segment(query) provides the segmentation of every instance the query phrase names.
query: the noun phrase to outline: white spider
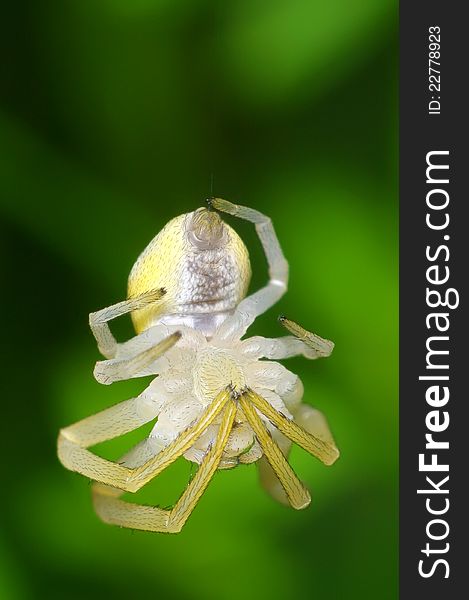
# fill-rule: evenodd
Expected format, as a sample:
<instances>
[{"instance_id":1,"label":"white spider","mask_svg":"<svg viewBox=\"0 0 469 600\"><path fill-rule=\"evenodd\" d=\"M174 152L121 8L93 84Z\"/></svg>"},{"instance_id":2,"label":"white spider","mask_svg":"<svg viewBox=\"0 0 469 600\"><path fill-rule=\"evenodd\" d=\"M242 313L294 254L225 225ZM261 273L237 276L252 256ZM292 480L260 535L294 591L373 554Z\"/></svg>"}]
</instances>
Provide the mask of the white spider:
<instances>
[{"instance_id":1,"label":"white spider","mask_svg":"<svg viewBox=\"0 0 469 600\"><path fill-rule=\"evenodd\" d=\"M101 352L107 359L96 364L94 375L101 384L147 375L158 375L141 394L61 430L58 442L58 454L63 465L94 480L93 495L96 512L106 522L136 529L175 533L180 531L217 469L231 468L241 463L258 462L261 483L274 498L297 509L305 508L310 502L309 492L296 476L286 459L293 441L328 465L333 463L339 455L326 421L320 412L302 403L303 387L300 379L275 360L302 354L311 359L330 355L334 344L305 330L293 321L280 316L280 321L293 335L275 339L256 337L242 339L254 319L276 303L287 289L288 268L270 219L257 211L212 198L208 207L173 219L151 242L137 260L129 277L128 300L91 314L90 325ZM125 502L120 497L124 491L135 492L182 455L200 467L176 504L171 510ZM264 288L245 298L251 273L247 249L235 231L223 222L213 208L254 222L268 261L270 280ZM157 418L151 434L116 463L98 457L86 449L95 444L122 435ZM138 335L123 344L117 344L107 324L110 320L130 312Z\"/></svg>"}]
</instances>

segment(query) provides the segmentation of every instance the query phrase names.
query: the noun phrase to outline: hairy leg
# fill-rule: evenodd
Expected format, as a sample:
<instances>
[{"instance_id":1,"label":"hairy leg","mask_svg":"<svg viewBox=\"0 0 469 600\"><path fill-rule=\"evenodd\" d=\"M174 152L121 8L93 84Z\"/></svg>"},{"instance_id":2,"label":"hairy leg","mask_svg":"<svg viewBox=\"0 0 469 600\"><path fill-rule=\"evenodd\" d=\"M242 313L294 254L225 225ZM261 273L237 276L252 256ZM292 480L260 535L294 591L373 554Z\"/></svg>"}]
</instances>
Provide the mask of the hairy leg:
<instances>
[{"instance_id":1,"label":"hairy leg","mask_svg":"<svg viewBox=\"0 0 469 600\"><path fill-rule=\"evenodd\" d=\"M306 330L298 324L284 316L280 316L279 321L284 327L300 341L309 348L312 355L306 357L310 358L329 357L334 348L334 343Z\"/></svg>"},{"instance_id":2,"label":"hairy leg","mask_svg":"<svg viewBox=\"0 0 469 600\"><path fill-rule=\"evenodd\" d=\"M264 455L257 462L259 481L265 491L278 502L286 506L291 506L287 495L275 472ZM287 460L293 443L277 430L272 431L272 438L278 446Z\"/></svg>"},{"instance_id":3,"label":"hairy leg","mask_svg":"<svg viewBox=\"0 0 469 600\"><path fill-rule=\"evenodd\" d=\"M132 475L132 480L126 488L129 491L135 492L143 486L171 464L192 446L195 442L216 418L230 401L232 392L228 389L221 392L216 398L205 410L195 423L184 431L172 442L153 458L141 466L136 468Z\"/></svg>"},{"instance_id":4,"label":"hairy leg","mask_svg":"<svg viewBox=\"0 0 469 600\"><path fill-rule=\"evenodd\" d=\"M167 351L174 346L181 337L181 333L176 331L151 347L130 358L122 359L113 359L97 362L94 371L94 377L100 383L108 385L116 381L125 380L132 378L145 376L151 374L157 374L153 371L149 371L148 368L152 364Z\"/></svg>"},{"instance_id":5,"label":"hairy leg","mask_svg":"<svg viewBox=\"0 0 469 600\"><path fill-rule=\"evenodd\" d=\"M291 401L287 401L287 405L292 413L294 421L310 434L324 441L325 443L335 447L335 443L326 419L320 411L306 404L300 402L301 400L303 388L299 379L300 385L296 394L293 394ZM274 499L283 504L289 505L288 499L275 473L264 456L258 462L259 479L262 486ZM279 446L287 459L292 445L290 440L277 430L273 430L272 436Z\"/></svg>"},{"instance_id":6,"label":"hairy leg","mask_svg":"<svg viewBox=\"0 0 469 600\"><path fill-rule=\"evenodd\" d=\"M296 476L280 448L274 441L262 422L255 409L247 392L240 396L239 401L240 405L262 448L266 458L284 490L290 504L294 508L299 510L309 505L311 498L308 491L303 484Z\"/></svg>"},{"instance_id":7,"label":"hairy leg","mask_svg":"<svg viewBox=\"0 0 469 600\"><path fill-rule=\"evenodd\" d=\"M281 360L301 355L308 359L314 359L327 355L319 353L317 349L313 348L297 337L291 336L286 336L278 338L265 338L261 336L255 336L247 339L242 342L242 352L251 358L256 359L265 358L273 360Z\"/></svg>"},{"instance_id":8,"label":"hairy leg","mask_svg":"<svg viewBox=\"0 0 469 600\"><path fill-rule=\"evenodd\" d=\"M145 293L102 309L89 315L89 324L98 346L99 351L107 358L113 358L116 354L118 345L109 327L108 322L121 316L146 307L151 304L160 300L165 295L165 289L159 288Z\"/></svg>"},{"instance_id":9,"label":"hairy leg","mask_svg":"<svg viewBox=\"0 0 469 600\"><path fill-rule=\"evenodd\" d=\"M214 445L210 448L189 485L171 512L169 521L170 531L175 532L179 532L192 512L209 483L215 472L221 459L223 451L227 443L237 411L237 405L231 400L225 410Z\"/></svg>"},{"instance_id":10,"label":"hairy leg","mask_svg":"<svg viewBox=\"0 0 469 600\"><path fill-rule=\"evenodd\" d=\"M219 427L217 436L213 445L207 452L192 480L172 510L164 510L157 507L143 506L125 502L119 499L122 492L99 484L93 484L93 497L95 509L102 520L108 523L135 529L157 532L179 533L206 489L218 466L232 427L237 409L236 405L230 400L225 408L222 420ZM127 457L128 461L138 461L141 447L132 455Z\"/></svg>"},{"instance_id":11,"label":"hairy leg","mask_svg":"<svg viewBox=\"0 0 469 600\"><path fill-rule=\"evenodd\" d=\"M104 482L117 487L125 488L132 473L131 469L102 458L90 452L87 448L96 444L125 434L150 421L157 416L159 407L147 405L143 411L138 397L120 403L61 430L58 439L58 457L62 464L68 469L79 473L91 479Z\"/></svg>"},{"instance_id":12,"label":"hairy leg","mask_svg":"<svg viewBox=\"0 0 469 600\"><path fill-rule=\"evenodd\" d=\"M214 420L230 399L231 391L225 390L207 407L195 424L189 427L159 453L140 466L132 468L98 457L86 448L96 444L120 436L148 422L157 416L160 407L146 407L144 417L139 410L138 398L123 402L60 431L58 442L58 453L60 461L67 468L109 486L131 492L135 492L184 453Z\"/></svg>"},{"instance_id":13,"label":"hairy leg","mask_svg":"<svg viewBox=\"0 0 469 600\"><path fill-rule=\"evenodd\" d=\"M247 387L255 390L260 388L270 390L279 396L282 397L293 389L299 377L290 371L282 364L277 361L254 361L247 366L245 370Z\"/></svg>"},{"instance_id":14,"label":"hairy leg","mask_svg":"<svg viewBox=\"0 0 469 600\"><path fill-rule=\"evenodd\" d=\"M294 421L308 433L324 442L331 447L336 448L335 442L327 421L322 412L307 404L302 403L292 409Z\"/></svg>"},{"instance_id":15,"label":"hairy leg","mask_svg":"<svg viewBox=\"0 0 469 600\"><path fill-rule=\"evenodd\" d=\"M227 337L240 330L244 332L258 315L262 314L277 302L287 290L288 280L288 263L285 258L270 218L256 210L247 207L236 205L221 198L212 198L208 201L215 209L248 221L254 224L265 253L268 262L269 280L268 284L260 290L244 299L238 306L233 315L220 328L220 335Z\"/></svg>"},{"instance_id":16,"label":"hairy leg","mask_svg":"<svg viewBox=\"0 0 469 600\"><path fill-rule=\"evenodd\" d=\"M302 427L282 414L278 412L263 398L251 390L247 390L246 395L252 403L264 416L268 418L275 427L290 440L298 445L327 465L333 464L339 456L339 452L334 443L329 440L325 440L310 433Z\"/></svg>"}]
</instances>

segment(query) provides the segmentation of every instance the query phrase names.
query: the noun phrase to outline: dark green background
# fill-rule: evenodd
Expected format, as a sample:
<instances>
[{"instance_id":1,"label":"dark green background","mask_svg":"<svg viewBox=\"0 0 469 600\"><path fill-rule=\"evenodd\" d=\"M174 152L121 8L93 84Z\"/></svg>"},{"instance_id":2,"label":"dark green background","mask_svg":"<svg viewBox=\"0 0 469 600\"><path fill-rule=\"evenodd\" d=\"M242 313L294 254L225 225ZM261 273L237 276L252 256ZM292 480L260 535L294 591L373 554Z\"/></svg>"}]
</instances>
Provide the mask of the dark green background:
<instances>
[{"instance_id":1,"label":"dark green background","mask_svg":"<svg viewBox=\"0 0 469 600\"><path fill-rule=\"evenodd\" d=\"M396 4L394 0L289 0L224 2L176 0L44 0L10 4L9 15L2 17L1 45L0 172L3 367L2 372L2 471L0 561L0 596L7 598L158 598L206 600L308 598L383 600L397 597L397 53ZM271 214L292 270L289 294L254 325L251 332L274 336L282 334L275 317L282 312L337 344L332 358L321 361L292 360L287 364L305 380L305 399L326 413L343 456L329 469L296 447L292 455L293 465L313 491L311 508L299 513L276 504L259 487L254 466L218 473L181 535L173 536L141 533L105 526L92 512L88 481L61 468L55 456L57 429L143 390L144 380L101 387L91 377L98 354L87 326L87 313L124 298L127 275L137 255L171 217L195 209L212 193ZM143 501L163 504L173 501L188 482L189 463L182 461L151 484L140 496ZM266 280L265 262L251 226L230 220L251 248L255 289ZM116 457L145 434L141 431L101 448L107 456ZM128 322L115 325L121 339L131 334Z\"/></svg>"}]
</instances>

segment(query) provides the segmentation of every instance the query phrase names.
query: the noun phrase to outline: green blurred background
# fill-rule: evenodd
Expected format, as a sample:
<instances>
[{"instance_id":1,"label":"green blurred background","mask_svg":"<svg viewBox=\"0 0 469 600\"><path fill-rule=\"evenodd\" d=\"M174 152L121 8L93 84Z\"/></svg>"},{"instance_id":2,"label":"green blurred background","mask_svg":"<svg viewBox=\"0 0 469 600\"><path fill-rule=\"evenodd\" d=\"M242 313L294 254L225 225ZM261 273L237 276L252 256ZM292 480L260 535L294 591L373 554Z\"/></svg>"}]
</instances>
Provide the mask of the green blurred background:
<instances>
[{"instance_id":1,"label":"green blurred background","mask_svg":"<svg viewBox=\"0 0 469 600\"><path fill-rule=\"evenodd\" d=\"M1 23L0 188L3 297L2 470L0 561L0 597L9 599L46 598L150 597L203 600L310 598L382 600L397 597L397 240L397 3L393 0L289 0L220 2L179 0L45 0L10 3ZM87 324L87 314L124 298L127 274L140 251L171 217L195 209L211 193L271 214L292 270L289 294L253 326L252 333L274 336L282 334L275 317L282 312L337 344L332 358L320 361L292 360L287 365L304 379L307 400L325 412L343 456L329 469L296 447L291 457L295 468L314 492L311 507L299 513L276 504L258 487L255 465L217 474L180 536L171 536L121 530L102 524L93 513L88 481L61 468L55 455L57 429L139 392L148 382L140 380L103 387L94 382L91 371L98 354ZM163 505L174 500L189 480L189 463L182 460L140 494L141 501ZM251 226L230 220L251 248L254 289L266 281L265 261ZM145 429L97 449L114 459L149 430ZM120 340L131 334L129 323L115 323Z\"/></svg>"}]
</instances>

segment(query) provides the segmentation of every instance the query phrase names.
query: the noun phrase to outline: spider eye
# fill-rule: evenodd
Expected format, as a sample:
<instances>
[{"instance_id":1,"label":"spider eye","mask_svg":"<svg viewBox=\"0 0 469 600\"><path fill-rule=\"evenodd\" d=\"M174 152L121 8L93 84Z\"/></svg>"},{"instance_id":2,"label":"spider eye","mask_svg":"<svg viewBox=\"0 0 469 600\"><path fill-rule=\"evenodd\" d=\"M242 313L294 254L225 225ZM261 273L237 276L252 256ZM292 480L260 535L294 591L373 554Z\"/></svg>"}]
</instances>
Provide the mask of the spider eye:
<instances>
[{"instance_id":1,"label":"spider eye","mask_svg":"<svg viewBox=\"0 0 469 600\"><path fill-rule=\"evenodd\" d=\"M213 249L222 247L227 244L228 238L224 224L217 212L210 211L205 208L200 208L189 215L187 226L187 232L190 243L198 249L203 250Z\"/></svg>"}]
</instances>

